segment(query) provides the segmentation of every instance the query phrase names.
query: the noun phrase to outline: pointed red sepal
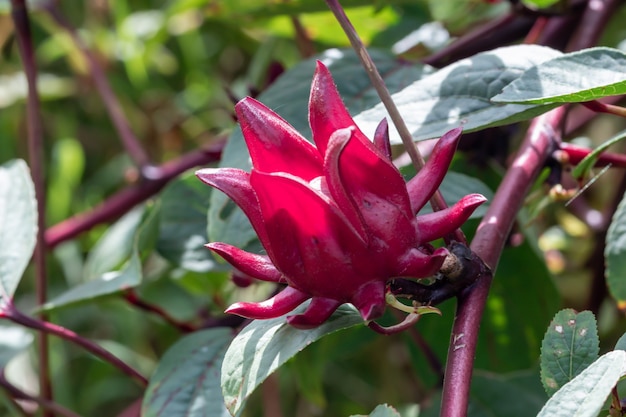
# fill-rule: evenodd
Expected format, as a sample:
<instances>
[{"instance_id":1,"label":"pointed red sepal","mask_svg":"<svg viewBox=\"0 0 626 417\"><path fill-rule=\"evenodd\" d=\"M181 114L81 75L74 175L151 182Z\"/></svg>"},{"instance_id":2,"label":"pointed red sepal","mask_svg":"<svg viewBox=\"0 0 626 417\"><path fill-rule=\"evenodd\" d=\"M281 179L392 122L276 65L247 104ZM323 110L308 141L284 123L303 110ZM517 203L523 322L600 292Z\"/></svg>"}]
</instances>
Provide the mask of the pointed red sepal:
<instances>
[{"instance_id":1,"label":"pointed red sepal","mask_svg":"<svg viewBox=\"0 0 626 417\"><path fill-rule=\"evenodd\" d=\"M407 183L407 188L413 213L416 213L425 205L435 192L441 183L449 167L452 160L462 133L462 128L456 128L444 134L436 144L430 157L423 168Z\"/></svg>"},{"instance_id":2,"label":"pointed red sepal","mask_svg":"<svg viewBox=\"0 0 626 417\"><path fill-rule=\"evenodd\" d=\"M471 194L464 197L453 206L440 211L418 216L418 229L421 242L429 242L441 238L459 228L468 219L478 206L484 203L487 199L483 196L479 194Z\"/></svg>"},{"instance_id":3,"label":"pointed red sepal","mask_svg":"<svg viewBox=\"0 0 626 417\"><path fill-rule=\"evenodd\" d=\"M383 315L386 307L385 294L385 285L384 281L371 281L360 287L353 297L351 302L359 311L364 320L367 321L373 320Z\"/></svg>"},{"instance_id":4,"label":"pointed red sepal","mask_svg":"<svg viewBox=\"0 0 626 417\"><path fill-rule=\"evenodd\" d=\"M294 327L301 329L309 329L317 327L327 320L332 314L342 303L338 301L328 298L314 297L304 313L287 317L287 322Z\"/></svg>"},{"instance_id":5,"label":"pointed red sepal","mask_svg":"<svg viewBox=\"0 0 626 417\"><path fill-rule=\"evenodd\" d=\"M242 170L233 168L209 168L196 171L195 175L203 182L223 192L235 202L243 211L248 218L258 236L261 243L271 257L271 246L267 236L266 230L256 194L250 183L250 174Z\"/></svg>"},{"instance_id":6,"label":"pointed red sepal","mask_svg":"<svg viewBox=\"0 0 626 417\"><path fill-rule=\"evenodd\" d=\"M265 301L257 303L239 302L232 305L225 310L225 313L233 314L252 319L268 319L278 317L288 313L310 298L310 296L292 287L287 287L275 296Z\"/></svg>"},{"instance_id":7,"label":"pointed red sepal","mask_svg":"<svg viewBox=\"0 0 626 417\"><path fill-rule=\"evenodd\" d=\"M231 245L219 242L215 242L204 245L218 254L222 257L229 263L243 273L260 280L279 283L286 283L282 273L276 269L268 256L261 255L248 252Z\"/></svg>"},{"instance_id":8,"label":"pointed red sepal","mask_svg":"<svg viewBox=\"0 0 626 417\"><path fill-rule=\"evenodd\" d=\"M285 172L302 178L307 181L322 175L322 158L315 147L303 137L286 121L264 105L256 100L248 97L240 101L235 108L248 149L255 169L265 172Z\"/></svg>"},{"instance_id":9,"label":"pointed red sepal","mask_svg":"<svg viewBox=\"0 0 626 417\"><path fill-rule=\"evenodd\" d=\"M380 152L383 155L390 161L392 161L392 154L389 133L388 123L386 119L382 119L376 129L374 136L374 145Z\"/></svg>"},{"instance_id":10,"label":"pointed red sepal","mask_svg":"<svg viewBox=\"0 0 626 417\"><path fill-rule=\"evenodd\" d=\"M315 277L326 276L339 276L343 273L351 273L349 256L356 259L368 257L365 244L351 226L348 220L329 198L298 178L285 174L270 174L254 171L251 175L251 182L257 194L262 214L266 221L266 227L269 239L274 244L270 256L276 267L290 280L297 281L301 290L313 293L320 284L315 282Z\"/></svg>"},{"instance_id":11,"label":"pointed red sepal","mask_svg":"<svg viewBox=\"0 0 626 417\"><path fill-rule=\"evenodd\" d=\"M449 253L446 248L438 248L431 254L427 254L417 249L412 249L399 260L397 273L395 275L399 277L416 278L425 278L435 275L440 269L445 259Z\"/></svg>"}]
</instances>

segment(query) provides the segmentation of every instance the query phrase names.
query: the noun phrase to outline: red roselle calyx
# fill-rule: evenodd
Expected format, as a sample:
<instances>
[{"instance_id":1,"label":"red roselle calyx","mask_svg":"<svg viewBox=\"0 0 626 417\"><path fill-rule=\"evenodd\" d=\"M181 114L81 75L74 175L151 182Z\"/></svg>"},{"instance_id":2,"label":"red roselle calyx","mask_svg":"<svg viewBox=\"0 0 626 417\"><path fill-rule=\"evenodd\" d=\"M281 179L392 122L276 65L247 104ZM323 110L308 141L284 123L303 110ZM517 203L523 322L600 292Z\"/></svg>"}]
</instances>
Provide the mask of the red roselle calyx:
<instances>
[{"instance_id":1,"label":"red roselle calyx","mask_svg":"<svg viewBox=\"0 0 626 417\"><path fill-rule=\"evenodd\" d=\"M216 242L206 245L240 271L261 280L287 284L286 288L270 299L259 303L238 302L229 307L227 312L255 319L274 318L289 312L308 299L313 299L304 313L287 317L288 322L299 329L320 326L342 303L353 303L365 321L380 317L385 309L385 286L388 280L399 277L420 279L437 273L448 253L446 248L434 249L427 243L450 233L462 225L476 208L486 200L481 194L470 194L446 210L415 217L416 213L426 204L441 182L449 166L461 134L461 129L453 129L440 139L424 168L407 183L391 162L386 121L381 122L373 143L358 129L343 103L327 68L318 62L312 85L309 106L309 119L315 144L311 144L283 119L258 101L246 97L235 106L252 161L252 172L229 168L199 170L196 174L202 181L224 192L240 206L249 219L267 253L263 255L249 253L228 244Z\"/></svg>"}]
</instances>

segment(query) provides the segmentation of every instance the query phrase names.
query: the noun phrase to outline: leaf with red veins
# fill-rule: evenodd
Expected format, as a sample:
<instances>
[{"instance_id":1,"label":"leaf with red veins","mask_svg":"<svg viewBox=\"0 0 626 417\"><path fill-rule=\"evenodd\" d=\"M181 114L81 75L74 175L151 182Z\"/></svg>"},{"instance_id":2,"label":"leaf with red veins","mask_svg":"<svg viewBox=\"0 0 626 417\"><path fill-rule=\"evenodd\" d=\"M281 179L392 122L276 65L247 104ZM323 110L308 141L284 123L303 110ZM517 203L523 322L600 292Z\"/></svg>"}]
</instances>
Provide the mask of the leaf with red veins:
<instances>
[{"instance_id":1,"label":"leaf with red veins","mask_svg":"<svg viewBox=\"0 0 626 417\"><path fill-rule=\"evenodd\" d=\"M333 299L318 297L314 297L304 313L287 317L287 322L294 327L301 329L309 329L317 327L327 320L332 314L332 313L343 303Z\"/></svg>"},{"instance_id":2,"label":"leaf with red veins","mask_svg":"<svg viewBox=\"0 0 626 417\"><path fill-rule=\"evenodd\" d=\"M264 222L257 197L250 183L250 174L242 170L233 168L208 168L196 171L196 176L203 182L223 192L235 202L242 210L248 218L256 233L261 243L271 257L271 251Z\"/></svg>"},{"instance_id":3,"label":"leaf with red veins","mask_svg":"<svg viewBox=\"0 0 626 417\"><path fill-rule=\"evenodd\" d=\"M354 136L366 146L375 149L374 145L371 142L356 125L344 104L338 92L331 74L325 65L318 61L312 83L309 104L309 122L312 132L314 141L321 155L325 155L329 140L332 134L337 130L355 126Z\"/></svg>"},{"instance_id":4,"label":"leaf with red veins","mask_svg":"<svg viewBox=\"0 0 626 417\"><path fill-rule=\"evenodd\" d=\"M234 246L225 243L217 242L206 244L206 246L218 254L234 267L245 274L260 280L279 283L286 283L282 273L276 269L268 256L250 253Z\"/></svg>"},{"instance_id":5,"label":"leaf with red veins","mask_svg":"<svg viewBox=\"0 0 626 417\"><path fill-rule=\"evenodd\" d=\"M233 314L252 319L268 319L278 317L288 313L310 298L310 296L292 287L287 287L275 296L269 299L259 303L239 302L232 305L225 310L225 313Z\"/></svg>"},{"instance_id":6,"label":"leaf with red veins","mask_svg":"<svg viewBox=\"0 0 626 417\"><path fill-rule=\"evenodd\" d=\"M373 143L380 153L386 157L390 161L392 161L392 153L389 135L388 123L386 119L382 119L377 127L374 135L374 139Z\"/></svg>"},{"instance_id":7,"label":"leaf with red veins","mask_svg":"<svg viewBox=\"0 0 626 417\"><path fill-rule=\"evenodd\" d=\"M323 296L330 291L335 294L343 294L350 293L350 288L353 284L349 278L341 279L336 277L348 277L354 275L353 260L359 260L362 264L370 259L364 243L345 217L329 198L313 188L299 178L280 173L268 174L252 170L251 183L257 194L273 253L270 257L276 266L286 277L289 283L310 294Z\"/></svg>"},{"instance_id":8,"label":"leaf with red veins","mask_svg":"<svg viewBox=\"0 0 626 417\"><path fill-rule=\"evenodd\" d=\"M436 144L430 157L423 168L407 183L407 187L413 213L417 213L428 201L438 188L449 168L458 144L462 132L462 128L455 128L442 136Z\"/></svg>"},{"instance_id":9,"label":"leaf with red veins","mask_svg":"<svg viewBox=\"0 0 626 417\"><path fill-rule=\"evenodd\" d=\"M436 212L418 216L418 231L423 242L429 242L451 233L465 223L478 206L484 203L487 199L480 194L471 194L464 197L453 206Z\"/></svg>"},{"instance_id":10,"label":"leaf with red veins","mask_svg":"<svg viewBox=\"0 0 626 417\"><path fill-rule=\"evenodd\" d=\"M248 97L240 101L235 108L248 149L255 169L265 172L285 172L302 178L308 181L322 174L322 158L315 147L303 137L286 121L263 104L252 98Z\"/></svg>"},{"instance_id":11,"label":"leaf with red veins","mask_svg":"<svg viewBox=\"0 0 626 417\"><path fill-rule=\"evenodd\" d=\"M438 272L449 252L444 248L437 249L431 254L424 253L418 249L413 248L398 260L397 271L395 275L399 277L416 278L424 278L432 276Z\"/></svg>"}]
</instances>

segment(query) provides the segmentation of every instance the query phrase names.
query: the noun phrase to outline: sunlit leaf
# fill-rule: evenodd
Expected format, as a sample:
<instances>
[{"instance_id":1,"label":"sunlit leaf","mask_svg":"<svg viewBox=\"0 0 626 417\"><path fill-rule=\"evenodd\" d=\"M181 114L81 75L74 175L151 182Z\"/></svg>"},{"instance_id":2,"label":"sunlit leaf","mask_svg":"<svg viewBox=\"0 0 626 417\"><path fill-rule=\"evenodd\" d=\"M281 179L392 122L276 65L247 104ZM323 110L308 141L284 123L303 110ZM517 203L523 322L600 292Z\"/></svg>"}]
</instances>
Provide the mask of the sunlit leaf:
<instances>
[{"instance_id":1,"label":"sunlit leaf","mask_svg":"<svg viewBox=\"0 0 626 417\"><path fill-rule=\"evenodd\" d=\"M626 195L625 195L614 214L606 236L605 256L607 285L612 296L618 303L620 308L626 307Z\"/></svg>"}]
</instances>

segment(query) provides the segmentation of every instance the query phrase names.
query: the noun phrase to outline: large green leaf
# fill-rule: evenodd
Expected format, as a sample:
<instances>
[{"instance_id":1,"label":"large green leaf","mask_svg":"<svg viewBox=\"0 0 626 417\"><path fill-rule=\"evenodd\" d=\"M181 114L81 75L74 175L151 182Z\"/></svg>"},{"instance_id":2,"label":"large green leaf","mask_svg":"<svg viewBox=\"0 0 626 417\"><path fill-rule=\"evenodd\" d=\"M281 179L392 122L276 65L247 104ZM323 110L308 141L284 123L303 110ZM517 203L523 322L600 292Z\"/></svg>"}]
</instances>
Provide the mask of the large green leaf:
<instances>
[{"instance_id":1,"label":"large green leaf","mask_svg":"<svg viewBox=\"0 0 626 417\"><path fill-rule=\"evenodd\" d=\"M620 308L626 306L626 194L619 205L613 216L606 238L605 254L606 270L605 270L609 291L619 304Z\"/></svg>"},{"instance_id":2,"label":"large green leaf","mask_svg":"<svg viewBox=\"0 0 626 417\"><path fill-rule=\"evenodd\" d=\"M176 417L223 417L230 416L224 405L220 384L220 371L225 352L233 337L233 330L226 328L215 328L196 332L186 336L173 345L164 355L151 379L143 400L142 411L142 417L155 417L159 416Z\"/></svg>"},{"instance_id":3,"label":"large green leaf","mask_svg":"<svg viewBox=\"0 0 626 417\"><path fill-rule=\"evenodd\" d=\"M148 254L156 238L156 233L158 225L158 206L154 206L139 217L138 223L133 221L133 228L128 229L126 224L123 229L124 234L129 236L131 246L130 251L126 256L125 262L120 269L105 272L90 280L76 286L50 300L43 306L42 310L52 310L109 296L139 285L143 278L141 257L143 252ZM129 222L128 218L119 220L124 224ZM126 215L135 217L137 213L130 213Z\"/></svg>"},{"instance_id":4,"label":"large green leaf","mask_svg":"<svg viewBox=\"0 0 626 417\"><path fill-rule=\"evenodd\" d=\"M561 387L571 380L597 359L599 352L599 340L596 321L593 313L586 311L578 313L571 309L566 309L558 312L550 324L543 339L541 355L541 380L548 395L552 395Z\"/></svg>"},{"instance_id":5,"label":"large green leaf","mask_svg":"<svg viewBox=\"0 0 626 417\"><path fill-rule=\"evenodd\" d=\"M354 52L350 50L331 49L314 58L302 62L284 74L268 89L258 97L260 101L277 112L307 138L311 137L308 121L308 102L311 83L317 58L325 63L331 71L340 93L348 109L355 114L376 104L379 100L377 95ZM211 241L222 241L243 248L257 237L245 216L223 193L216 192L211 195L208 235ZM391 92L398 91L428 73L433 72L431 67L410 66L389 55L376 50L370 51ZM219 166L250 169L249 155L241 131L237 128L231 135Z\"/></svg>"},{"instance_id":6,"label":"large green leaf","mask_svg":"<svg viewBox=\"0 0 626 417\"><path fill-rule=\"evenodd\" d=\"M210 252L204 245L208 242L207 231L207 217L206 213L212 189L198 180L195 176L190 174L176 180L165 189L160 198L160 209L159 236L156 248L160 254L175 265L194 272L206 272L216 268L216 264Z\"/></svg>"},{"instance_id":7,"label":"large green leaf","mask_svg":"<svg viewBox=\"0 0 626 417\"><path fill-rule=\"evenodd\" d=\"M415 140L421 140L440 136L450 129L462 126L468 132L528 119L551 109L556 105L529 105L492 103L490 99L501 92L504 87L518 78L526 71L536 65L559 56L561 52L545 47L530 45L516 45L481 53L469 58L461 60L415 82L392 97ZM356 116L355 120L365 133L371 136L381 119L388 116L383 104L378 104ZM399 144L399 137L393 127L390 131L393 141Z\"/></svg>"},{"instance_id":8,"label":"large green leaf","mask_svg":"<svg viewBox=\"0 0 626 417\"><path fill-rule=\"evenodd\" d=\"M30 260L36 243L37 225L37 211L34 188L27 165L23 160L14 160L0 166L0 306L13 296L24 271Z\"/></svg>"},{"instance_id":9,"label":"large green leaf","mask_svg":"<svg viewBox=\"0 0 626 417\"><path fill-rule=\"evenodd\" d=\"M602 356L571 381L556 392L547 402L537 417L597 417L607 398L617 383L626 373L626 351L619 350L610 352Z\"/></svg>"},{"instance_id":10,"label":"large green leaf","mask_svg":"<svg viewBox=\"0 0 626 417\"><path fill-rule=\"evenodd\" d=\"M333 315L330 319L318 327L310 330L299 330L287 324L284 316L269 320L255 320L240 332L232 342L226 353L222 368L222 388L225 402L232 415L239 413L250 394L271 374L289 359L309 345L327 334L363 323L363 319L351 305L342 305ZM302 312L306 306L302 306L290 314Z\"/></svg>"},{"instance_id":11,"label":"large green leaf","mask_svg":"<svg viewBox=\"0 0 626 417\"><path fill-rule=\"evenodd\" d=\"M528 70L519 78L504 88L501 94L492 98L493 102L508 103L532 103L536 104L582 102L594 100L609 96L626 94L626 54L620 50L603 47L596 47L566 54L542 63Z\"/></svg>"}]
</instances>

